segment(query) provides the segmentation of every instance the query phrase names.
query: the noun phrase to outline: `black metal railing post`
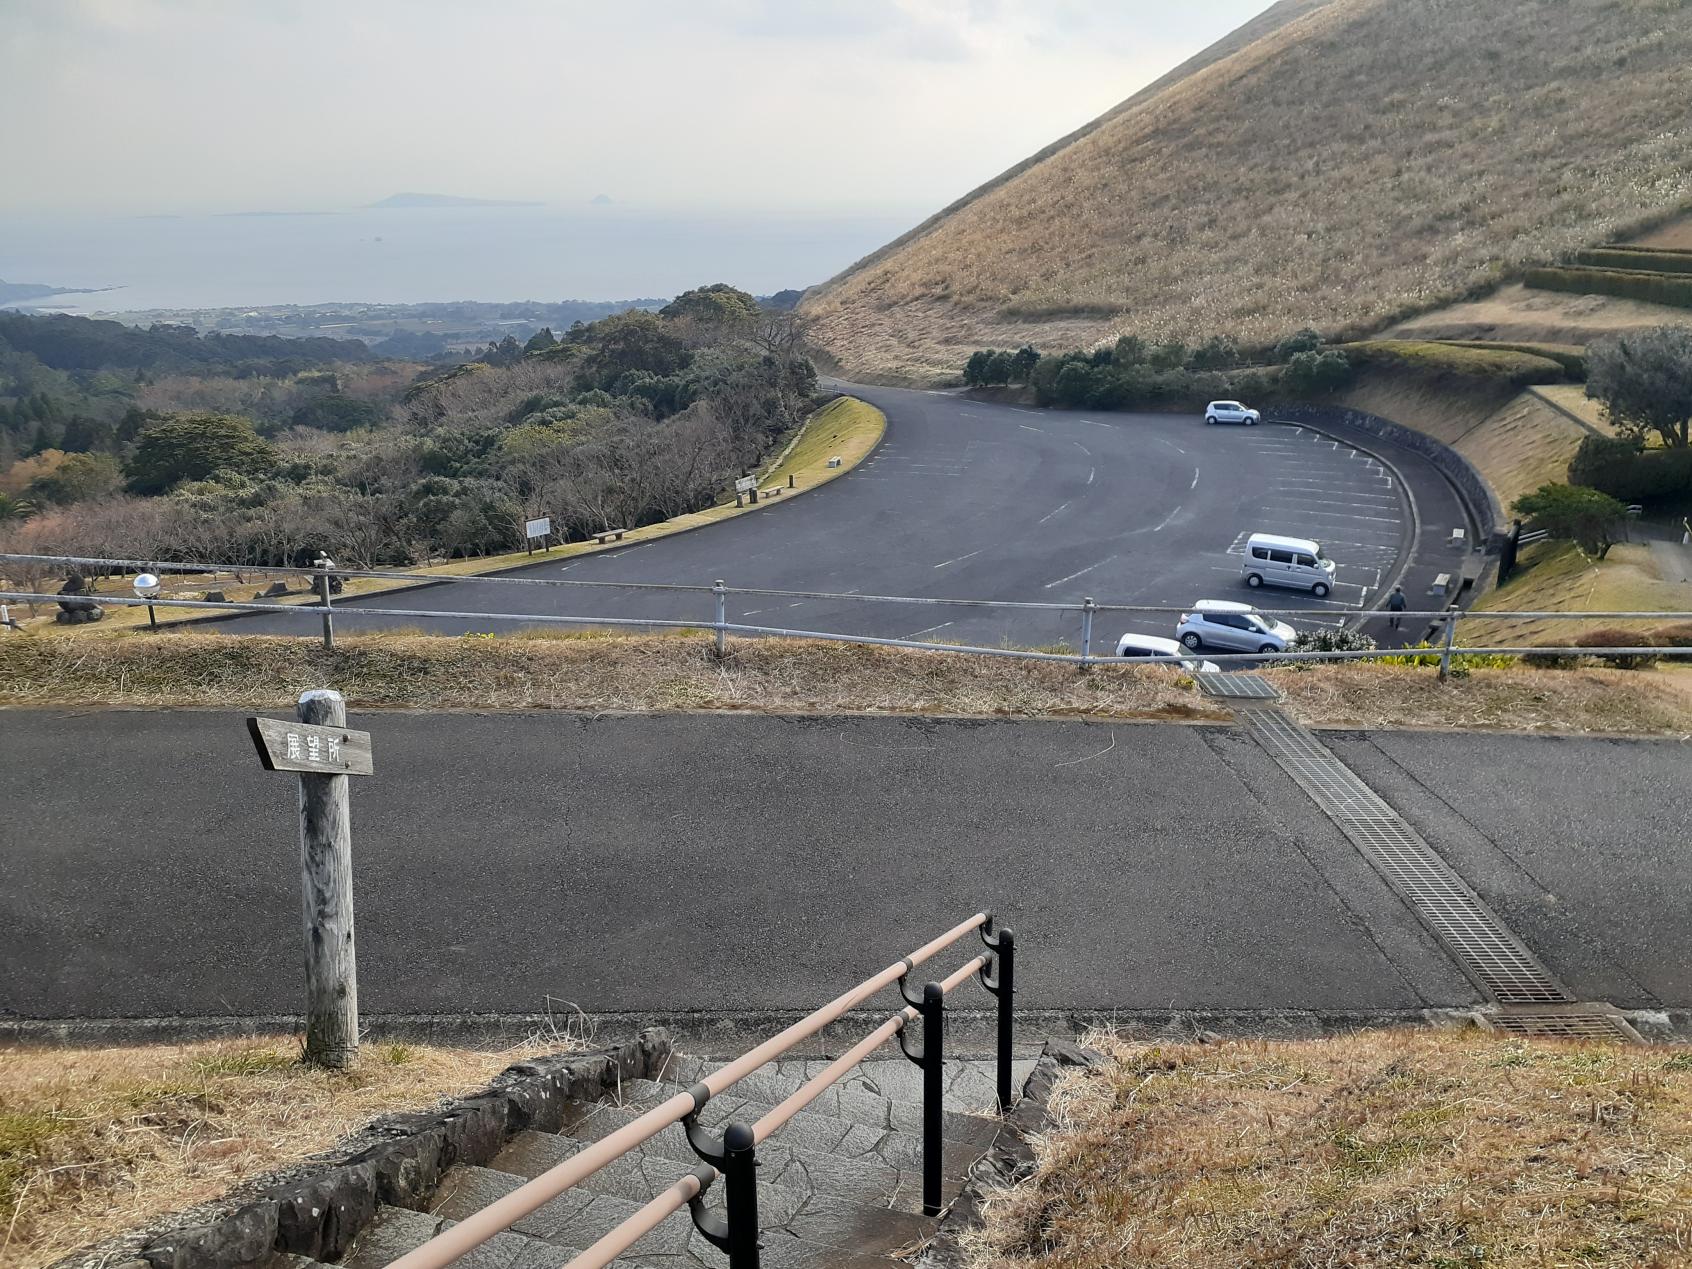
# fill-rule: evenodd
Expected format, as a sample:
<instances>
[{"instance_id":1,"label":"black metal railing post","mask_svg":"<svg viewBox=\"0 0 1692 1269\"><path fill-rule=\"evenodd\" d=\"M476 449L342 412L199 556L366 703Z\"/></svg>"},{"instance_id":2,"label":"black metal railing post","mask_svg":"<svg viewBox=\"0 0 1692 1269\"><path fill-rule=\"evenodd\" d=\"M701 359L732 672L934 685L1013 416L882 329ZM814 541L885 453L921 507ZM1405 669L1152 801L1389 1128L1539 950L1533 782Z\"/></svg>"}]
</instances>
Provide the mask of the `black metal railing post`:
<instances>
[{"instance_id":1,"label":"black metal railing post","mask_svg":"<svg viewBox=\"0 0 1692 1269\"><path fill-rule=\"evenodd\" d=\"M724 1152L725 1204L729 1242L727 1252L731 1269L759 1269L759 1221L756 1182L756 1146L751 1126L733 1121L723 1133Z\"/></svg>"},{"instance_id":2,"label":"black metal railing post","mask_svg":"<svg viewBox=\"0 0 1692 1269\"><path fill-rule=\"evenodd\" d=\"M1003 927L989 934L993 921L982 928L982 938L985 945L995 953L991 977L984 966L981 983L997 1000L997 1098L1001 1114L1008 1114L1012 1107L1012 1047L1014 1008L1015 946L1014 931Z\"/></svg>"},{"instance_id":3,"label":"black metal railing post","mask_svg":"<svg viewBox=\"0 0 1692 1269\"><path fill-rule=\"evenodd\" d=\"M918 1009L922 1025L921 1047L913 1050L906 1028L899 1032L901 1048L907 1057L923 1072L922 1138L923 1212L929 1216L939 1215L942 1207L944 1028L945 992L939 981L925 983L920 998L912 998L905 981L900 979L901 993L907 1002Z\"/></svg>"},{"instance_id":4,"label":"black metal railing post","mask_svg":"<svg viewBox=\"0 0 1692 1269\"><path fill-rule=\"evenodd\" d=\"M760 1236L756 1180L756 1146L753 1128L741 1122L729 1122L719 1138L700 1127L696 1112L682 1120L690 1146L699 1157L723 1174L725 1194L721 1217L704 1206L702 1193L689 1203L694 1224L707 1241L727 1255L730 1269L760 1269Z\"/></svg>"}]
</instances>

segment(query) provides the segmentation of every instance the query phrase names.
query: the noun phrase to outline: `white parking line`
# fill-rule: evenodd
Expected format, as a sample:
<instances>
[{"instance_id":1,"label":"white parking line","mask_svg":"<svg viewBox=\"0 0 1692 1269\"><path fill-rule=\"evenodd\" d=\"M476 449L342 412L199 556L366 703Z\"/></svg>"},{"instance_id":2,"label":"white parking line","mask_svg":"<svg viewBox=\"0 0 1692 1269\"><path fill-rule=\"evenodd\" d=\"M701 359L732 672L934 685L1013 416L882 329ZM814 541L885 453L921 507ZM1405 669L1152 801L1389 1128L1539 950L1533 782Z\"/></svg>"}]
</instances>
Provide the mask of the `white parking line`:
<instances>
[{"instance_id":1,"label":"white parking line","mask_svg":"<svg viewBox=\"0 0 1692 1269\"><path fill-rule=\"evenodd\" d=\"M1096 468L1090 468L1086 483L1089 485L1093 484L1096 476Z\"/></svg>"},{"instance_id":2,"label":"white parking line","mask_svg":"<svg viewBox=\"0 0 1692 1269\"><path fill-rule=\"evenodd\" d=\"M1052 589L1058 586L1074 580L1118 559L1118 555L1113 555L1101 561L1055 581L1044 585L1044 589Z\"/></svg>"},{"instance_id":3,"label":"white parking line","mask_svg":"<svg viewBox=\"0 0 1692 1269\"><path fill-rule=\"evenodd\" d=\"M1067 509L1070 503L1066 502L1057 508L1038 521L1037 523L1043 525Z\"/></svg>"},{"instance_id":4,"label":"white parking line","mask_svg":"<svg viewBox=\"0 0 1692 1269\"><path fill-rule=\"evenodd\" d=\"M920 630L912 634L903 637L908 641L914 640L925 634L933 633L951 626L956 622L947 622L922 630Z\"/></svg>"},{"instance_id":5,"label":"white parking line","mask_svg":"<svg viewBox=\"0 0 1692 1269\"><path fill-rule=\"evenodd\" d=\"M1092 456L1092 452L1079 442L1073 441L1071 442L1086 455L1090 457Z\"/></svg>"},{"instance_id":6,"label":"white parking line","mask_svg":"<svg viewBox=\"0 0 1692 1269\"><path fill-rule=\"evenodd\" d=\"M1042 433L1043 429L1024 424L1017 425L1024 430L1027 430L1038 433Z\"/></svg>"},{"instance_id":7,"label":"white parking line","mask_svg":"<svg viewBox=\"0 0 1692 1269\"><path fill-rule=\"evenodd\" d=\"M1172 523L1182 510L1182 505L1178 504L1176 508L1160 523L1151 531L1156 534Z\"/></svg>"},{"instance_id":8,"label":"white parking line","mask_svg":"<svg viewBox=\"0 0 1692 1269\"><path fill-rule=\"evenodd\" d=\"M942 569L971 558L981 553L980 548L963 556L934 565L933 568L937 570Z\"/></svg>"},{"instance_id":9,"label":"white parking line","mask_svg":"<svg viewBox=\"0 0 1692 1269\"><path fill-rule=\"evenodd\" d=\"M1197 489L1196 488L1200 478L1200 471L1196 467L1193 478L1189 486L1189 490Z\"/></svg>"}]
</instances>

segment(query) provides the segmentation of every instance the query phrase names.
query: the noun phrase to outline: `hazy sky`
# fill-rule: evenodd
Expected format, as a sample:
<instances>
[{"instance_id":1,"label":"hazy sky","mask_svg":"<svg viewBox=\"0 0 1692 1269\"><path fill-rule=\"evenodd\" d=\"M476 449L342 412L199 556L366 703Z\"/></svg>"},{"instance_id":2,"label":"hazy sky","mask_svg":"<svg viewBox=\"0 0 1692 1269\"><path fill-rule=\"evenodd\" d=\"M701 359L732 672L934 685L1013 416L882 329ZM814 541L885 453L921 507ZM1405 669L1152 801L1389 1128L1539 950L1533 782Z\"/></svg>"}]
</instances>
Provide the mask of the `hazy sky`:
<instances>
[{"instance_id":1,"label":"hazy sky","mask_svg":"<svg viewBox=\"0 0 1692 1269\"><path fill-rule=\"evenodd\" d=\"M0 0L0 212L158 213L349 207L404 190L577 204L601 193L635 207L899 213L931 211L1098 113L1264 8L1269 0L366 0Z\"/></svg>"}]
</instances>

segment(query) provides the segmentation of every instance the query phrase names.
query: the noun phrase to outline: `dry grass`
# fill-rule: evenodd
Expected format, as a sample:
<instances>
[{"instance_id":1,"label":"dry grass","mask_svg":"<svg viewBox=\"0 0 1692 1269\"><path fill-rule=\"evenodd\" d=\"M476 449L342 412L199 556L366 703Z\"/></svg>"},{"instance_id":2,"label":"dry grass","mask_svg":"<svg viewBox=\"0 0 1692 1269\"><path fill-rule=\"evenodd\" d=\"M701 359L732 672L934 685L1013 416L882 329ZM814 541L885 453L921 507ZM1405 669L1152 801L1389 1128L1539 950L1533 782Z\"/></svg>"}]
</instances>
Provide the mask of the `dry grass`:
<instances>
[{"instance_id":1,"label":"dry grass","mask_svg":"<svg viewBox=\"0 0 1692 1269\"><path fill-rule=\"evenodd\" d=\"M1030 341L1043 348L1108 339L1120 331L1190 340L1221 332L1267 341L1307 323L1326 330L1366 330L1477 292L1522 266L1557 260L1692 200L1692 8L1675 0L1500 0L1478 6L1453 0L1334 0L1116 115L1038 164L962 205L903 246L847 273L806 301L818 338L848 369L919 375L955 373L971 349ZM1004 311L1119 312L1042 322L1001 316Z\"/></svg>"},{"instance_id":2,"label":"dry grass","mask_svg":"<svg viewBox=\"0 0 1692 1269\"><path fill-rule=\"evenodd\" d=\"M1615 297L1534 290L1511 284L1481 298L1445 306L1407 320L1386 333L1394 336L1419 339L1490 339L1584 345L1613 334L1660 325L1692 325L1692 311Z\"/></svg>"},{"instance_id":3,"label":"dry grass","mask_svg":"<svg viewBox=\"0 0 1692 1269\"><path fill-rule=\"evenodd\" d=\"M1367 729L1426 728L1561 734L1588 733L1692 737L1692 667L1643 671L1586 668L1556 671L1523 668L1479 669L1441 684L1435 669L1355 664L1305 671L1286 669L1267 672L1294 714L1313 726Z\"/></svg>"},{"instance_id":4,"label":"dry grass","mask_svg":"<svg viewBox=\"0 0 1692 1269\"><path fill-rule=\"evenodd\" d=\"M1506 1040L1478 1032L1380 1031L1327 1040L1146 1046L1103 1037L1112 1062L1096 1076L1072 1075L1054 1098L1062 1126L1039 1144L1038 1171L1027 1184L989 1203L987 1227L970 1248L975 1268L1024 1266L1105 1269L1144 1265L1229 1269L1244 1265L1511 1267L1602 1265L1660 1269L1692 1263L1692 1055L1659 1048Z\"/></svg>"},{"instance_id":5,"label":"dry grass","mask_svg":"<svg viewBox=\"0 0 1692 1269\"><path fill-rule=\"evenodd\" d=\"M0 639L0 706L108 705L285 708L306 688L336 685L355 708L558 709L601 711L729 710L817 714L858 713L1225 722L1232 716L1178 673L1106 662L1085 676L1064 665L820 642L731 639L726 663L715 662L709 635L623 636L592 634L518 638L369 635L342 639L331 654L313 639L179 634L94 642L49 637ZM1692 671L1652 671L1484 669L1442 684L1431 667L1340 665L1269 672L1296 712L1313 726L1462 728L1684 736L1692 733Z\"/></svg>"},{"instance_id":6,"label":"dry grass","mask_svg":"<svg viewBox=\"0 0 1692 1269\"><path fill-rule=\"evenodd\" d=\"M0 1264L30 1269L162 1215L213 1199L243 1180L328 1149L379 1114L421 1108L480 1087L514 1060L560 1046L543 1040L508 1051L486 1052L401 1044L367 1045L358 1069L339 1075L301 1065L298 1039L281 1037L128 1048L11 1048L0 1052Z\"/></svg>"}]
</instances>

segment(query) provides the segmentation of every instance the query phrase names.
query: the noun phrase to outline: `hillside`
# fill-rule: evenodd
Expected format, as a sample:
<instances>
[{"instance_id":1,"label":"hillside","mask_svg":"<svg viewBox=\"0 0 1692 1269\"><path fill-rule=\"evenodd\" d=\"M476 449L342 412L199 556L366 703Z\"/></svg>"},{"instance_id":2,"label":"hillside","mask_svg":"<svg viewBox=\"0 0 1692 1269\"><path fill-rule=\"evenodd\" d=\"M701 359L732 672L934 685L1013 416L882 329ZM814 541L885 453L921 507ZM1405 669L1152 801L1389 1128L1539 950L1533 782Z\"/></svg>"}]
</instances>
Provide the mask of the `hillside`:
<instances>
[{"instance_id":1,"label":"hillside","mask_svg":"<svg viewBox=\"0 0 1692 1269\"><path fill-rule=\"evenodd\" d=\"M1023 163L806 297L818 340L850 371L927 377L956 370L973 348L1031 343L1049 349L1094 342L1130 330L1147 337L1199 339L1214 332L1267 341L1307 323L1336 334L1370 329L1479 291L1508 273L1645 227L1692 202L1692 4L1673 0L1328 0L1288 0L1083 129Z\"/></svg>"}]
</instances>

